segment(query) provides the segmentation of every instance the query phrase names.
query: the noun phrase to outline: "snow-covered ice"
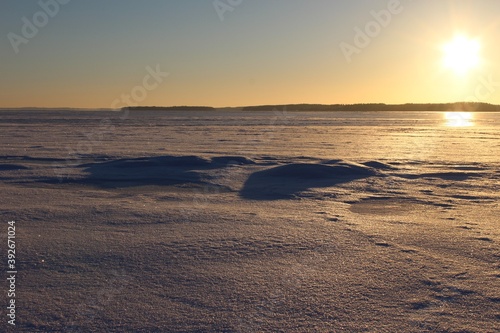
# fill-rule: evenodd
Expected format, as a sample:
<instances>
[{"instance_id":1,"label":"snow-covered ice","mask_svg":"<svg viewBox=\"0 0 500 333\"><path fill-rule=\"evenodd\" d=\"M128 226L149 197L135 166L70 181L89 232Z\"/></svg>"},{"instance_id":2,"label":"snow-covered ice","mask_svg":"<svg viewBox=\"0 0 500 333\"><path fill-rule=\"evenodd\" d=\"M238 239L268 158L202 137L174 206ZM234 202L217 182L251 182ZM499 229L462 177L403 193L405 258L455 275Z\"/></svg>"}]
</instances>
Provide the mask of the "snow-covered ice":
<instances>
[{"instance_id":1,"label":"snow-covered ice","mask_svg":"<svg viewBox=\"0 0 500 333\"><path fill-rule=\"evenodd\" d=\"M500 329L500 233L499 229L500 167L500 113L475 113L464 123L449 121L450 117L438 112L276 112L133 112L126 116L119 112L65 111L0 111L0 178L2 190L2 220L16 220L19 253L18 330L25 332L63 331L150 332L298 332L321 331L370 332L493 332Z\"/></svg>"}]
</instances>

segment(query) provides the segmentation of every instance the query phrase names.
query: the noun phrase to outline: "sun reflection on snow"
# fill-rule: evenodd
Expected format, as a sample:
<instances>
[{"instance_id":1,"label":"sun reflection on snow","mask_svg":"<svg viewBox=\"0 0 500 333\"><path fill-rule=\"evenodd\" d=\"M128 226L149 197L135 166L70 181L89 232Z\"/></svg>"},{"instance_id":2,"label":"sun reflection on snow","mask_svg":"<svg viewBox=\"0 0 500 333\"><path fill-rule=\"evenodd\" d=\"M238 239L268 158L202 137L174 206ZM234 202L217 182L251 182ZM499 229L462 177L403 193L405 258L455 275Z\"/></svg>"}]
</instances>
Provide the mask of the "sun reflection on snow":
<instances>
[{"instance_id":1,"label":"sun reflection on snow","mask_svg":"<svg viewBox=\"0 0 500 333\"><path fill-rule=\"evenodd\" d=\"M446 126L451 127L466 127L473 126L474 124L473 119L474 121L474 114L470 112L444 112L444 117L446 121Z\"/></svg>"}]
</instances>

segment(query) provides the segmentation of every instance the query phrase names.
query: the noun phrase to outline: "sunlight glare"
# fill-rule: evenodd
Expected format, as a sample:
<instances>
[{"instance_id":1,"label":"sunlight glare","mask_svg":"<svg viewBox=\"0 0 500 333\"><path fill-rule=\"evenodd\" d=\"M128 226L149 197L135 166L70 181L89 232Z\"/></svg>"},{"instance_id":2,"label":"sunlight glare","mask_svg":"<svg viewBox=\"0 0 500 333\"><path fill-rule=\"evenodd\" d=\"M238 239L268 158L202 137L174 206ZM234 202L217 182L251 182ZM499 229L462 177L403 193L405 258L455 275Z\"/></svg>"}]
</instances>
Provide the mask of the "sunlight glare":
<instances>
[{"instance_id":1,"label":"sunlight glare","mask_svg":"<svg viewBox=\"0 0 500 333\"><path fill-rule=\"evenodd\" d=\"M473 126L474 115L470 112L445 112L444 116L446 120L446 126L451 127L466 127Z\"/></svg>"}]
</instances>

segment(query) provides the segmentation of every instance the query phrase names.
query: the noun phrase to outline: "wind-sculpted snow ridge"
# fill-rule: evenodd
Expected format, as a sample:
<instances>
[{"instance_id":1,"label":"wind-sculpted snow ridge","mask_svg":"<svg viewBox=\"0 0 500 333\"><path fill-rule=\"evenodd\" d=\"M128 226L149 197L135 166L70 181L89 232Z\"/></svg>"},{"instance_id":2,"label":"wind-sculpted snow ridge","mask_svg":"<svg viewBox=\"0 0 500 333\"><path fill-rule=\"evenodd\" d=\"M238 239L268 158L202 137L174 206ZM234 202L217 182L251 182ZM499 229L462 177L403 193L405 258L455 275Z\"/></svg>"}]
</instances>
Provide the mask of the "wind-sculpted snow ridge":
<instances>
[{"instance_id":1,"label":"wind-sculpted snow ridge","mask_svg":"<svg viewBox=\"0 0 500 333\"><path fill-rule=\"evenodd\" d=\"M193 184L213 186L222 178L221 173L226 173L224 177L235 183L226 169L230 167L237 168L249 176L243 184L234 184L237 189L241 187L240 196L246 199L287 199L299 195L302 191L312 188L330 187L335 185L369 177L383 175L377 169L361 164L336 160L323 163L301 163L301 160L314 161L314 158L300 158L293 162L287 161L281 165L269 167L268 161L255 161L249 158L241 156L217 156L210 158L198 156L159 156L127 159L118 159L105 162L84 164L80 166L86 174L83 178L74 181L81 183L94 184L109 187L122 187L152 185L172 185Z\"/></svg>"},{"instance_id":2,"label":"wind-sculpted snow ridge","mask_svg":"<svg viewBox=\"0 0 500 333\"><path fill-rule=\"evenodd\" d=\"M255 164L254 160L239 156L218 156L210 158L195 155L179 156L164 155L160 156L134 157L135 158L95 155L87 155L75 160L67 160L60 158L40 158L28 156L0 156L0 178L14 183L75 184L112 188L155 185L162 186L189 184L210 185L215 173L223 173L226 168L245 166Z\"/></svg>"},{"instance_id":3,"label":"wind-sculpted snow ridge","mask_svg":"<svg viewBox=\"0 0 500 333\"><path fill-rule=\"evenodd\" d=\"M88 185L109 188L118 188L144 186L221 186L239 192L239 196L244 199L263 200L291 199L300 196L302 191L330 187L374 176L385 176L384 172L395 168L381 162L370 162L362 164L340 160L323 160L311 157L275 157L271 160L266 156L253 159L243 156L210 156L192 155L182 156L162 155L130 158L126 157L108 157L104 159L100 156L86 156L84 163L68 166L65 170L65 177L57 177L51 162L25 156L14 159L10 156L4 163L0 163L1 176L14 182L20 181L19 176L25 182L36 182L48 184L73 184ZM60 164L64 161L56 161Z\"/></svg>"},{"instance_id":4,"label":"wind-sculpted snow ridge","mask_svg":"<svg viewBox=\"0 0 500 333\"><path fill-rule=\"evenodd\" d=\"M190 184L215 185L210 182L213 177L209 171L222 169L234 165L248 165L255 164L255 162L247 158L235 156L224 156L214 157L210 159L198 156L158 156L156 157L150 157L114 160L102 163L93 163L84 165L87 176L80 180L81 181L93 184L105 184L112 187L153 185L178 185L190 183Z\"/></svg>"},{"instance_id":5,"label":"wind-sculpted snow ridge","mask_svg":"<svg viewBox=\"0 0 500 333\"><path fill-rule=\"evenodd\" d=\"M375 169L363 165L350 162L336 161L330 164L292 163L274 167L253 173L246 181L240 193L241 197L246 199L263 200L270 200L292 198L296 196L301 192L313 188L329 187L344 183L375 176L381 175L381 173Z\"/></svg>"},{"instance_id":6,"label":"wind-sculpted snow ridge","mask_svg":"<svg viewBox=\"0 0 500 333\"><path fill-rule=\"evenodd\" d=\"M388 160L374 160L355 162L338 159L323 159L306 156L257 156L252 159L245 156L231 155L166 155L135 157L104 155L89 155L82 158L80 164L68 165L61 171L53 165L64 165L64 159L42 158L27 156L0 156L0 179L10 183L38 183L43 186L80 185L111 189L152 186L159 191L164 191L163 187L185 188L195 192L197 200L206 200L216 194L232 192L245 200L273 200L312 199L341 201L349 204L374 197L387 197L391 200L398 200L403 197L441 207L459 205L461 200L488 202L495 200L500 177L495 165L480 163L442 163L422 161Z\"/></svg>"}]
</instances>

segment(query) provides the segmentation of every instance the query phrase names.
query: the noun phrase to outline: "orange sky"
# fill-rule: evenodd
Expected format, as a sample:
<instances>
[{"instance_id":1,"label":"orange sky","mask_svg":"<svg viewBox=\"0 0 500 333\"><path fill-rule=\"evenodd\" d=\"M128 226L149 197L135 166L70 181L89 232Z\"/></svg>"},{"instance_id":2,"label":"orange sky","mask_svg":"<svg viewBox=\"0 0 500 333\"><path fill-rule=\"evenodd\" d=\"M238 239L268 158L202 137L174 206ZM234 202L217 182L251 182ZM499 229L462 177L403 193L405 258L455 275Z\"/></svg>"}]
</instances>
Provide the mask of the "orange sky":
<instances>
[{"instance_id":1,"label":"orange sky","mask_svg":"<svg viewBox=\"0 0 500 333\"><path fill-rule=\"evenodd\" d=\"M1 61L0 107L63 107L106 108L130 105L191 105L234 106L293 103L366 103L447 102L469 100L500 104L500 75L497 61L500 57L498 19L499 1L457 1L363 0L346 2L328 1L307 2L298 0L244 1L239 5L216 7L212 2L150 1L146 4L130 0L92 1L72 2L45 9L35 2L2 4L0 29L5 37L1 41L0 57ZM443 66L443 45L459 34L480 43L478 66L464 73L459 73ZM29 31L29 24L33 24L38 32Z\"/></svg>"}]
</instances>

